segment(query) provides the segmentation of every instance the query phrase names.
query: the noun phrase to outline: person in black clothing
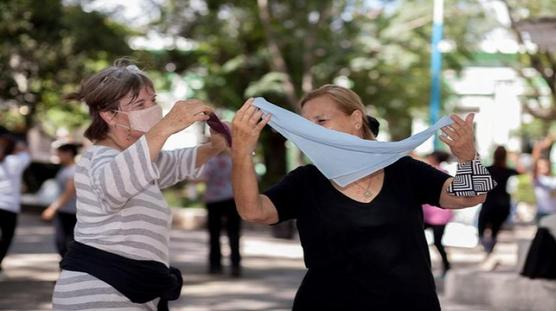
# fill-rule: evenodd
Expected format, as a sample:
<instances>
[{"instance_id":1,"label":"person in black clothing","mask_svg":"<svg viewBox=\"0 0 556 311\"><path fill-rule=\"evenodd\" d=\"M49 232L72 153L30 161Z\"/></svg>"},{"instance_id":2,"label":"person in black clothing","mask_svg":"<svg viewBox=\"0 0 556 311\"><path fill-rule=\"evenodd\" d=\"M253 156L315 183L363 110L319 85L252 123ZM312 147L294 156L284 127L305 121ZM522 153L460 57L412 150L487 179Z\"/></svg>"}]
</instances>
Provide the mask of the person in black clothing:
<instances>
[{"instance_id":1,"label":"person in black clothing","mask_svg":"<svg viewBox=\"0 0 556 311\"><path fill-rule=\"evenodd\" d=\"M76 214L76 192L74 183L75 167L75 159L78 154L80 144L66 143L56 147L56 152L60 162L61 167L56 176L56 180L59 190L59 196L41 213L41 218L46 221L50 221L55 220L55 235L56 247L60 256L63 258L68 249L69 245L74 241L74 229L77 221Z\"/></svg>"},{"instance_id":2,"label":"person in black clothing","mask_svg":"<svg viewBox=\"0 0 556 311\"><path fill-rule=\"evenodd\" d=\"M218 274L222 273L222 258L220 238L222 229L225 228L227 234L230 250L230 274L234 277L241 277L240 233L241 229L241 220L236 208L232 190L231 179L231 172L232 166L231 159L228 149L207 161L204 168L202 180L206 182L206 190L204 196L208 214L208 227L210 248L209 249L209 274Z\"/></svg>"},{"instance_id":3,"label":"person in black clothing","mask_svg":"<svg viewBox=\"0 0 556 311\"><path fill-rule=\"evenodd\" d=\"M252 106L249 99L234 117L232 129L233 136L232 157L233 161L232 180L235 199L239 214L247 221L272 225L290 219L297 219L297 226L308 270L294 299L293 310L440 310L431 269L428 248L423 230L423 216L420 206L425 203L446 208L461 208L483 203L485 195L458 197L447 194L452 180L450 176L420 161L405 156L391 165L342 188L328 179L313 165L298 167L264 193L260 195L251 155L254 150L261 131L271 118ZM366 139L375 139L365 117L365 108L357 94L340 86L326 85L306 95L300 104L302 116L322 126ZM473 161L476 155L472 127L473 118L471 114L465 121L454 115L454 125L443 128L445 135L440 138L447 143L459 161Z\"/></svg>"},{"instance_id":4,"label":"person in black clothing","mask_svg":"<svg viewBox=\"0 0 556 311\"><path fill-rule=\"evenodd\" d=\"M502 146L498 146L493 155L493 164L487 168L493 178L499 185L490 192L482 206L479 214L478 223L478 233L480 241L486 253L491 254L496 244L498 234L503 224L510 214L511 206L511 197L507 190L507 183L510 177L520 174L514 169L507 167L507 150Z\"/></svg>"}]
</instances>

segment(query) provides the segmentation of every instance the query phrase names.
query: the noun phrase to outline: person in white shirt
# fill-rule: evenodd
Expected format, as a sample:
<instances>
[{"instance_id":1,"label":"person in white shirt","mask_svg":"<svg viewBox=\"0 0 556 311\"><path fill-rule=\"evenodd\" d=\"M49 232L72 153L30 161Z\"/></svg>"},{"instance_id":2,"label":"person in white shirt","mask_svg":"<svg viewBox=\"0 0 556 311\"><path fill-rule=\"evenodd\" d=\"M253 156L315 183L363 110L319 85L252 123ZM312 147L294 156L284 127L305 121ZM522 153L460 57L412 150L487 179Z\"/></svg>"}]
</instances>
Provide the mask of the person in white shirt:
<instances>
[{"instance_id":1,"label":"person in white shirt","mask_svg":"<svg viewBox=\"0 0 556 311\"><path fill-rule=\"evenodd\" d=\"M7 253L13 239L17 221L17 217L20 211L21 185L22 173L32 160L23 143L18 142L12 137L5 134L0 137L0 227L1 231L0 242L0 279L2 276L2 262Z\"/></svg>"},{"instance_id":2,"label":"person in white shirt","mask_svg":"<svg viewBox=\"0 0 556 311\"><path fill-rule=\"evenodd\" d=\"M537 222L546 215L556 214L556 178L553 174L549 155L551 146L554 142L554 137L548 136L536 144L533 149L532 156L534 161L533 176L533 183L537 206L537 212L536 216Z\"/></svg>"}]
</instances>

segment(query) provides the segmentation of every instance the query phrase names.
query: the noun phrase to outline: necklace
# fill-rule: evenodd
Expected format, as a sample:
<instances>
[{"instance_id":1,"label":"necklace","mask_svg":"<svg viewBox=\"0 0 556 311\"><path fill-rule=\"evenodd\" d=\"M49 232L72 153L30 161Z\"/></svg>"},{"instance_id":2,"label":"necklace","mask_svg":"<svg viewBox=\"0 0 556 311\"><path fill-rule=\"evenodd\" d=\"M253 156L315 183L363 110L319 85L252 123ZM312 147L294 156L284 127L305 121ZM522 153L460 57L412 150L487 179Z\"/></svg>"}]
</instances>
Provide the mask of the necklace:
<instances>
[{"instance_id":1,"label":"necklace","mask_svg":"<svg viewBox=\"0 0 556 311\"><path fill-rule=\"evenodd\" d=\"M372 182L372 176L369 180L368 184L366 188L362 186L357 182L354 183L363 190L364 190L364 193L363 193L366 198L368 198L372 197L373 193L370 190L370 189Z\"/></svg>"}]
</instances>

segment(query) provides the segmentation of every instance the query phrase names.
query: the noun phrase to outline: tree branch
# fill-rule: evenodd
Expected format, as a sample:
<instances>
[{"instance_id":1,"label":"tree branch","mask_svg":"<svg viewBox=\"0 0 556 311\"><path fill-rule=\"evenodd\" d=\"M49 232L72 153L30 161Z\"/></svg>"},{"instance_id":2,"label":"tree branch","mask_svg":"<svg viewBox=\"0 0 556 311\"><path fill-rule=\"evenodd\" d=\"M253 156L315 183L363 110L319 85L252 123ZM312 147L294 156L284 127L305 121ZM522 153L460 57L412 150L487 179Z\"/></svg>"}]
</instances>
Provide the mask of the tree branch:
<instances>
[{"instance_id":1,"label":"tree branch","mask_svg":"<svg viewBox=\"0 0 556 311\"><path fill-rule=\"evenodd\" d=\"M529 84L530 88L534 93L528 96L527 95L527 99L534 99L537 104L537 107L533 107L527 100L522 101L522 106L523 110L533 116L542 120L549 121L556 119L556 109L553 105L551 108L543 108L540 104L540 100L542 95L538 89L533 85L534 83L531 78L525 75L522 68L514 68L519 76ZM553 100L554 102L554 93L552 93Z\"/></svg>"},{"instance_id":2,"label":"tree branch","mask_svg":"<svg viewBox=\"0 0 556 311\"><path fill-rule=\"evenodd\" d=\"M526 112L530 114L536 118L546 121L551 121L555 119L556 117L556 109L552 108L553 109L547 108L549 109L535 108L531 107L527 102L522 102L522 106L525 112Z\"/></svg>"},{"instance_id":3,"label":"tree branch","mask_svg":"<svg viewBox=\"0 0 556 311\"><path fill-rule=\"evenodd\" d=\"M313 77L312 68L314 61L315 56L314 54L317 37L317 32L329 18L331 14L332 10L332 5L328 1L326 6L324 4L319 12L319 18L317 22L311 27L307 27L307 31L306 40L304 41L303 60L303 68L302 89L304 93L307 93L314 89L314 81Z\"/></svg>"},{"instance_id":4,"label":"tree branch","mask_svg":"<svg viewBox=\"0 0 556 311\"><path fill-rule=\"evenodd\" d=\"M532 54L525 48L525 52L528 57L530 66L538 72L549 88L551 92L552 104L550 108L546 108L534 109L526 102L523 103L523 109L535 117L545 120L552 120L556 119L556 70L556 63L548 51L542 51L536 54ZM515 19L513 9L507 0L501 0L507 10L510 21L510 27L516 36L518 42L521 46L525 46L525 42ZM515 68L518 73L522 78L526 79L535 93L535 97L538 103L541 95L538 90L533 84L529 77L525 76L520 68ZM550 65L549 68L551 68L553 72L549 75L546 71L542 58L543 54L545 56Z\"/></svg>"},{"instance_id":5,"label":"tree branch","mask_svg":"<svg viewBox=\"0 0 556 311\"><path fill-rule=\"evenodd\" d=\"M516 36L518 42L521 46L525 46L525 41L520 30L518 29L517 22L514 16L514 11L510 4L509 4L507 0L500 0L505 5L510 21L510 27ZM538 55L534 55L530 53L527 49L524 49L529 59L530 65L537 71L538 71L545 80L548 81L541 64L542 63Z\"/></svg>"},{"instance_id":6,"label":"tree branch","mask_svg":"<svg viewBox=\"0 0 556 311\"><path fill-rule=\"evenodd\" d=\"M284 58L280 50L276 37L271 28L271 19L268 0L257 0L259 16L266 38L267 47L271 56L270 65L273 70L284 74L285 78L284 85L285 92L290 105L295 109L299 100Z\"/></svg>"},{"instance_id":7,"label":"tree branch","mask_svg":"<svg viewBox=\"0 0 556 311\"><path fill-rule=\"evenodd\" d=\"M550 89L553 94L556 94L556 70L555 72L556 66L556 61L550 52L550 51L547 50L543 52L543 53L548 63L546 67L552 71L548 74L547 72L547 76L549 76L548 84Z\"/></svg>"}]
</instances>

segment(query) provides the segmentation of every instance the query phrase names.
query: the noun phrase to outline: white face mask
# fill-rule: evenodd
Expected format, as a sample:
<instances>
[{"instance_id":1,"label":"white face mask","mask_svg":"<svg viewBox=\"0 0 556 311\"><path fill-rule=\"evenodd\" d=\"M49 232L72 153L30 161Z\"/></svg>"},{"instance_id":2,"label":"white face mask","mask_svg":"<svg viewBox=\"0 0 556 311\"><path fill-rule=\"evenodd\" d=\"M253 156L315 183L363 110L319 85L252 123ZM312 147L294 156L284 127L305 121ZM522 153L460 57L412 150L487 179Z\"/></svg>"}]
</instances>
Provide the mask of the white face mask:
<instances>
[{"instance_id":1,"label":"white face mask","mask_svg":"<svg viewBox=\"0 0 556 311\"><path fill-rule=\"evenodd\" d=\"M140 110L128 111L129 112L117 110L115 111L118 112L123 113L128 115L129 123L131 125L127 126L122 124L115 124L120 126L143 132L147 132L156 124L162 119L162 109L159 105L155 105L145 109Z\"/></svg>"}]
</instances>

